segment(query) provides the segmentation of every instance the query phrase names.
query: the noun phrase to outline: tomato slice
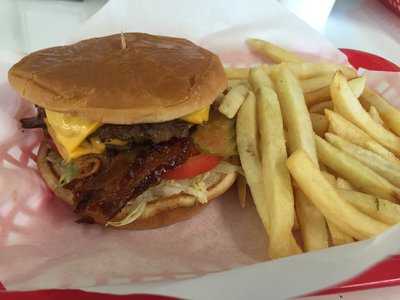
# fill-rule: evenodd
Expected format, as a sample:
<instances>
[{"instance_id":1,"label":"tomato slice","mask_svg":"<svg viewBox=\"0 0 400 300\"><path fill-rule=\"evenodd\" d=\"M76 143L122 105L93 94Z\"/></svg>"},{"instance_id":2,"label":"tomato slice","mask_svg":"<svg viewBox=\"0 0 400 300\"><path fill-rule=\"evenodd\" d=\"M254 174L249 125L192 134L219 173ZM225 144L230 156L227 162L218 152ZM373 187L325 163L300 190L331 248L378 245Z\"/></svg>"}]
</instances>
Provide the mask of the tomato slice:
<instances>
[{"instance_id":1,"label":"tomato slice","mask_svg":"<svg viewBox=\"0 0 400 300\"><path fill-rule=\"evenodd\" d=\"M191 157L183 164L167 172L164 176L165 179L171 179L178 180L190 178L206 172L212 169L218 165L222 158L218 156L211 155L205 154L200 154Z\"/></svg>"}]
</instances>

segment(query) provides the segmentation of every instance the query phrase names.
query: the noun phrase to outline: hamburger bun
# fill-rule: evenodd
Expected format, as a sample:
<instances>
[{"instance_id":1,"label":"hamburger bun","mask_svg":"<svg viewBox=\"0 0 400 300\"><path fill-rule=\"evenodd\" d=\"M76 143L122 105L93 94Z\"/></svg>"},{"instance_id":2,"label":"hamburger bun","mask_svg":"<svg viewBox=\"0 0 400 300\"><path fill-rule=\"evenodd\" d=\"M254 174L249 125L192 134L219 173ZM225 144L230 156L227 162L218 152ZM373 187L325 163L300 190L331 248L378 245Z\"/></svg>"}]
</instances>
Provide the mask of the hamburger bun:
<instances>
[{"instance_id":1,"label":"hamburger bun","mask_svg":"<svg viewBox=\"0 0 400 300\"><path fill-rule=\"evenodd\" d=\"M200 204L195 197L183 193L160 199L148 203L142 215L133 222L120 227L115 227L118 229L128 229L137 230L152 229L167 226L182 221L186 220L197 214L209 204L214 199L226 192L236 180L236 173L234 172L222 177L219 182L209 187L207 195L208 199L207 204ZM57 176L53 171L50 163L47 158L49 148L46 142L42 142L40 146L37 160L37 164L40 172L47 184L57 197L72 206L74 205L73 196L72 191L59 186ZM123 219L129 212L123 210L117 215L118 219ZM99 223L104 225L104 223Z\"/></svg>"},{"instance_id":2,"label":"hamburger bun","mask_svg":"<svg viewBox=\"0 0 400 300\"><path fill-rule=\"evenodd\" d=\"M8 75L10 84L25 98L36 105L53 111L75 113L89 119L103 123L120 124L153 123L173 120L201 109L210 105L226 87L227 82L221 62L215 54L184 39L138 33L125 33L123 37L119 34L84 40L75 44L39 50L25 57L11 68ZM121 38L125 38L126 48L122 47Z\"/></svg>"}]
</instances>

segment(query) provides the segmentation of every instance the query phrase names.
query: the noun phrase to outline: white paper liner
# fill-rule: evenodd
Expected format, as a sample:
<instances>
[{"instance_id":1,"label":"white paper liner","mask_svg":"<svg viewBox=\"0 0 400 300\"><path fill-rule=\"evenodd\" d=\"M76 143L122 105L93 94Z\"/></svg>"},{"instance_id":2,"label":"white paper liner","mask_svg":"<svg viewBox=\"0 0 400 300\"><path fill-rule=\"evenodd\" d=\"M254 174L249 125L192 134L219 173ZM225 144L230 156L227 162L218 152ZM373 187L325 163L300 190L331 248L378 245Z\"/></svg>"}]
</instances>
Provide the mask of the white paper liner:
<instances>
[{"instance_id":1,"label":"white paper liner","mask_svg":"<svg viewBox=\"0 0 400 300\"><path fill-rule=\"evenodd\" d=\"M53 198L37 174L33 161L40 136L38 131L22 132L18 127L18 119L32 113L32 107L19 99L4 81L0 85L0 228L0 279L7 289L20 290L43 288L78 288L98 285L96 290L119 292L138 292L159 293L192 299L230 298L244 298L277 299L290 297L328 286L350 277L385 257L398 251L400 247L400 230L397 226L372 240L268 262L261 262L267 258L265 234L254 207L240 208L234 191L229 192L196 217L186 222L152 231L113 231L94 226L82 226L74 223L75 218L70 208ZM245 47L244 40L248 37L265 38L316 60L322 59L337 62L346 62L345 56L323 38L274 1L203 1L154 0L150 1L112 1L85 24L72 40L124 31L138 31L187 37L217 52L227 66L249 66L259 61ZM374 72L368 75L370 86L378 89L385 85L391 101L398 105L400 90L399 74ZM0 79L5 79L11 56L1 56ZM111 288L115 283L126 285Z\"/></svg>"}]
</instances>

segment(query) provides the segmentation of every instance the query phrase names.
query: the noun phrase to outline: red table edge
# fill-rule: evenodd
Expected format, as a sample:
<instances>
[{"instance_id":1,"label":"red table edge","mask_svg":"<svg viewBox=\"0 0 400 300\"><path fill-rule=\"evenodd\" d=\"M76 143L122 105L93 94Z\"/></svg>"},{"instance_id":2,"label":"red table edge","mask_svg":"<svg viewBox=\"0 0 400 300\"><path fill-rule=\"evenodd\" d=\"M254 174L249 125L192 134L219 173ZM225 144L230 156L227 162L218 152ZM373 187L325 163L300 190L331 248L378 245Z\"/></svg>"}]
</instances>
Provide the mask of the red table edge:
<instances>
[{"instance_id":1,"label":"red table edge","mask_svg":"<svg viewBox=\"0 0 400 300\"><path fill-rule=\"evenodd\" d=\"M310 294L311 295L322 295L347 292L367 289L400 285L400 255L390 257L374 266L357 276L332 287ZM340 49L347 57L350 63L356 68L363 68L371 70L382 71L400 72L400 67L393 63L377 55L358 50L350 49Z\"/></svg>"},{"instance_id":2,"label":"red table edge","mask_svg":"<svg viewBox=\"0 0 400 300\"><path fill-rule=\"evenodd\" d=\"M310 294L311 295L321 295L348 292L358 290L391 286L396 285L400 285L400 255L393 256L377 264L371 268L357 276L349 280L327 289ZM124 296L87 292L79 290L46 290L26 292L9 292L1 293L1 290L6 290L0 281L0 297L4 300L6 295L11 299L25 298L34 299L71 299L70 297L82 299L93 299L94 294L96 299L141 299L150 300L175 299L169 297L143 294L129 295ZM356 68L364 68L372 70L399 72L400 67L393 63L379 56L358 50L350 49L340 49L348 58L349 62Z\"/></svg>"}]
</instances>

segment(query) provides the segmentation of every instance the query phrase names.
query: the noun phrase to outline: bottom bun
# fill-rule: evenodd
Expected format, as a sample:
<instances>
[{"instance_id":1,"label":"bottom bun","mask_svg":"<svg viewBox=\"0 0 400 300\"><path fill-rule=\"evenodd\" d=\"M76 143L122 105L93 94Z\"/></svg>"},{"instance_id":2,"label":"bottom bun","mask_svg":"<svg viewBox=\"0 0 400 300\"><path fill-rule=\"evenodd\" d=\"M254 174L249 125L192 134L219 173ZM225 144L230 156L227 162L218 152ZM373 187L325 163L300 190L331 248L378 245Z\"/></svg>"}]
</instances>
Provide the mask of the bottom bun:
<instances>
[{"instance_id":1,"label":"bottom bun","mask_svg":"<svg viewBox=\"0 0 400 300\"><path fill-rule=\"evenodd\" d=\"M141 230L158 228L170 225L189 219L198 213L203 209L214 199L226 192L232 186L235 181L237 176L236 172L222 176L219 182L208 188L207 196L208 202L204 204L199 203L195 197L187 194L182 193L153 201L147 204L144 211L140 217L133 222L119 227L111 227L117 229L124 229ZM47 184L57 197L72 206L74 204L73 199L73 195L71 191L59 186L57 176L53 171L50 162L47 161L47 155L49 148L46 142L42 142L39 149L37 163L40 173ZM124 214L122 210L117 216L123 218Z\"/></svg>"}]
</instances>

